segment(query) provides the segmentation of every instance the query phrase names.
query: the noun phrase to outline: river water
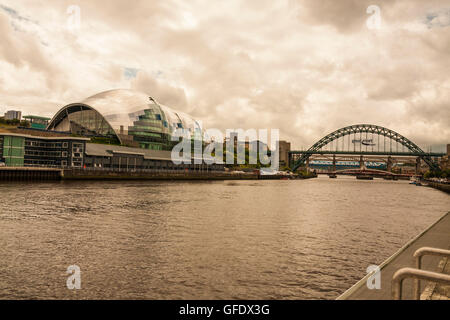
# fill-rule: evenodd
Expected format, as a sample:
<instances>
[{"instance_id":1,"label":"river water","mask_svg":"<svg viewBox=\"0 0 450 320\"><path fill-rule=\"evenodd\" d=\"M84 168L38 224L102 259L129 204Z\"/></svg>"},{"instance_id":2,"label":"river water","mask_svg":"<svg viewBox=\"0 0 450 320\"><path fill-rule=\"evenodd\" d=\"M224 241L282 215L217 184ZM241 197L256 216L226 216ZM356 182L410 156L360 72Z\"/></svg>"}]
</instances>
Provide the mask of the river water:
<instances>
[{"instance_id":1,"label":"river water","mask_svg":"<svg viewBox=\"0 0 450 320\"><path fill-rule=\"evenodd\" d=\"M16 183L0 183L0 299L18 298L107 299L334 299L364 276L368 265L379 264L450 209L450 196L438 190L410 185L407 181L357 180L353 177L321 178L316 179L284 181L165 182L143 181ZM81 290L69 290L66 285L67 267L77 264L81 271Z\"/></svg>"}]
</instances>

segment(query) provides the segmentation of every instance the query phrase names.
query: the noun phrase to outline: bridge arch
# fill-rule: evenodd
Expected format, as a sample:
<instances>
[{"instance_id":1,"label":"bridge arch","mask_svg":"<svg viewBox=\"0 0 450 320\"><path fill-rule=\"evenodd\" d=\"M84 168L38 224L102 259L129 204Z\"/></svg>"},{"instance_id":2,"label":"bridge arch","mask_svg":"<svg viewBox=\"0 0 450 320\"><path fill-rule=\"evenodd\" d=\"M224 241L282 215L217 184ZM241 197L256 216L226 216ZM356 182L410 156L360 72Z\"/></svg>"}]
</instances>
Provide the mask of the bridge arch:
<instances>
[{"instance_id":1,"label":"bridge arch","mask_svg":"<svg viewBox=\"0 0 450 320\"><path fill-rule=\"evenodd\" d=\"M304 165L307 159L316 151L318 151L325 146L341 137L359 133L369 133L387 137L393 141L395 141L405 147L413 153L418 154L425 154L421 157L431 169L437 169L438 167L436 163L428 156L425 153L422 149L410 140L396 132L387 128L375 125L367 124L357 124L341 128L325 136L308 149L306 153L303 153L300 157L294 164L292 168L293 171L297 170L300 166Z\"/></svg>"}]
</instances>

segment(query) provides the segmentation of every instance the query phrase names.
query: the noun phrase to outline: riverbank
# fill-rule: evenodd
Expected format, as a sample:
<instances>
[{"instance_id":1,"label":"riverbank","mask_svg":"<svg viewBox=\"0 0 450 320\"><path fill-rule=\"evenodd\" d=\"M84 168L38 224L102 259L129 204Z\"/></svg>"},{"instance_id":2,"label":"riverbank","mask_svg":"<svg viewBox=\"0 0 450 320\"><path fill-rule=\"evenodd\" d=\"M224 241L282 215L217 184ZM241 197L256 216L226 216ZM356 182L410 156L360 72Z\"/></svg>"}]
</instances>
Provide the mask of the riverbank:
<instances>
[{"instance_id":1,"label":"riverbank","mask_svg":"<svg viewBox=\"0 0 450 320\"><path fill-rule=\"evenodd\" d=\"M283 174L271 175L261 175L257 173L249 172L208 171L192 171L170 170L128 170L88 169L68 169L46 168L18 167L0 167L0 181L8 181L12 180L27 181L56 180L260 180L308 179L318 177L314 175L305 176L299 175L287 175Z\"/></svg>"},{"instance_id":2,"label":"riverbank","mask_svg":"<svg viewBox=\"0 0 450 320\"><path fill-rule=\"evenodd\" d=\"M441 183L432 181L425 180L429 187L431 187L445 192L449 194L450 194L450 184Z\"/></svg>"},{"instance_id":3,"label":"riverbank","mask_svg":"<svg viewBox=\"0 0 450 320\"><path fill-rule=\"evenodd\" d=\"M61 179L64 180L254 180L258 179L258 175L251 173L237 173L235 174L226 172L206 171L170 171L172 170L160 171L157 170L153 171L150 170L146 171L125 171L103 170L68 169L62 171Z\"/></svg>"}]
</instances>

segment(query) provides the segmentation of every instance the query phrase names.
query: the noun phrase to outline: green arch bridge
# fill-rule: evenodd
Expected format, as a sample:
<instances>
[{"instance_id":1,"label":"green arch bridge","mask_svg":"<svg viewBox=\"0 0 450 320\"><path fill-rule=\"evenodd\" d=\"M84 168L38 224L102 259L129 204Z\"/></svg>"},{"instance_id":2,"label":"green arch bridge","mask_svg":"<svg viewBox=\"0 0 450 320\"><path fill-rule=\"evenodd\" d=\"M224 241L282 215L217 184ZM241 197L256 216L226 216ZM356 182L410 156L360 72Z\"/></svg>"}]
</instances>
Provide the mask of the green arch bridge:
<instances>
[{"instance_id":1,"label":"green arch bridge","mask_svg":"<svg viewBox=\"0 0 450 320\"><path fill-rule=\"evenodd\" d=\"M309 158L313 155L366 155L389 156L414 156L421 159L433 170L439 169L439 165L433 159L433 157L439 157L445 155L445 153L439 153L425 152L413 142L405 137L394 131L380 126L368 124L358 124L345 127L337 130L327 135L318 141L306 151L289 151L289 162L293 171L296 171L299 167L304 166Z\"/></svg>"}]
</instances>

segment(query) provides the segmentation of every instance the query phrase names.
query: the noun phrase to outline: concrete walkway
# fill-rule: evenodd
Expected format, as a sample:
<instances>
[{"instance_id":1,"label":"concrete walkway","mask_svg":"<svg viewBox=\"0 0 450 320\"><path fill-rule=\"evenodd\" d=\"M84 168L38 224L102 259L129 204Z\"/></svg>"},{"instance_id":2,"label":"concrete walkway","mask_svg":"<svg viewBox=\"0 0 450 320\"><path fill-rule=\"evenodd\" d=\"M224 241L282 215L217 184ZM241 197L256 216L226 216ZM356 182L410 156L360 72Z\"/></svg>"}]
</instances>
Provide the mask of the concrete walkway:
<instances>
[{"instance_id":1,"label":"concrete walkway","mask_svg":"<svg viewBox=\"0 0 450 320\"><path fill-rule=\"evenodd\" d=\"M394 273L398 270L405 267L410 267L415 268L415 263L413 255L416 250L422 247L432 247L444 249L450 249L450 211L431 226L409 242L396 253L380 265L381 275L381 289L368 289L367 284L368 275L365 277L341 295L338 299L361 300L388 300L392 299L391 290L391 281ZM443 271L450 274L450 263L445 258L445 265L442 266L442 258L433 256L425 256L422 261L422 269L430 271L439 272ZM450 291L446 286L435 285L429 299L443 299ZM413 299L413 279L406 279L403 284L403 299ZM421 288L425 288L427 284L422 281Z\"/></svg>"},{"instance_id":2,"label":"concrete walkway","mask_svg":"<svg viewBox=\"0 0 450 320\"><path fill-rule=\"evenodd\" d=\"M421 300L450 300L450 285L446 285L437 283L429 283L425 289L421 296ZM450 260L447 258L443 258L439 264L439 271L446 274L450 274Z\"/></svg>"}]
</instances>

